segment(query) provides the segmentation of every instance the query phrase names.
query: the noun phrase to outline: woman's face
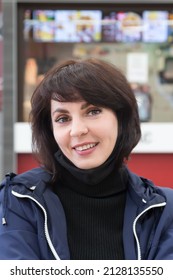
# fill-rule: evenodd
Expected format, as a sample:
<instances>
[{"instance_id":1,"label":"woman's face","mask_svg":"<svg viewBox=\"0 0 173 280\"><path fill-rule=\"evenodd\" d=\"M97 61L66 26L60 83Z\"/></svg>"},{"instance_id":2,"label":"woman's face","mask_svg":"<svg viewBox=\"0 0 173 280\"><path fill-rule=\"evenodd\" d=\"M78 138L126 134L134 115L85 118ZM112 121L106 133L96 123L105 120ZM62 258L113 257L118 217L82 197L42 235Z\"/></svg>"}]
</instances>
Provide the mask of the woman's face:
<instances>
[{"instance_id":1,"label":"woman's face","mask_svg":"<svg viewBox=\"0 0 173 280\"><path fill-rule=\"evenodd\" d=\"M59 147L64 155L77 167L81 169L89 169L97 167L104 163L108 158L114 149L118 134L118 123L117 118L114 112L110 109L105 108L89 104L85 101L73 102L61 102L53 100L51 102L51 115L53 130L54 137Z\"/></svg>"}]
</instances>

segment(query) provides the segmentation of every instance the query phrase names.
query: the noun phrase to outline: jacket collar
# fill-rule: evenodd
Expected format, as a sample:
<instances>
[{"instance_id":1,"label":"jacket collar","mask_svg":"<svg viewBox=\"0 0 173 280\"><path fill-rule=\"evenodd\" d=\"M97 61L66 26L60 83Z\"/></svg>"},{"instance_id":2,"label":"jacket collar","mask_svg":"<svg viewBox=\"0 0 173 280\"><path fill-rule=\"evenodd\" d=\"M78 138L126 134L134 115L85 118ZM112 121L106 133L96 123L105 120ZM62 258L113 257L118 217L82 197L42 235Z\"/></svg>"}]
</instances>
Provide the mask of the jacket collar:
<instances>
[{"instance_id":1,"label":"jacket collar","mask_svg":"<svg viewBox=\"0 0 173 280\"><path fill-rule=\"evenodd\" d=\"M165 201L165 197L162 191L158 188L149 180L139 176L132 172L126 167L126 171L128 176L128 194L135 205L139 208L147 207L153 204L161 203ZM10 184L15 186L15 190L21 193L31 192L34 190L40 197L44 192L46 187L47 188L52 175L46 171L42 168L35 168L31 170L16 176L11 179Z\"/></svg>"},{"instance_id":2,"label":"jacket collar","mask_svg":"<svg viewBox=\"0 0 173 280\"><path fill-rule=\"evenodd\" d=\"M140 207L145 208L155 204L158 204L166 201L166 199L163 192L157 187L153 184L153 182L145 178L141 177L140 177L134 173L128 170L128 167L127 170L129 177L128 193L132 200L136 205L138 207Z\"/></svg>"}]
</instances>

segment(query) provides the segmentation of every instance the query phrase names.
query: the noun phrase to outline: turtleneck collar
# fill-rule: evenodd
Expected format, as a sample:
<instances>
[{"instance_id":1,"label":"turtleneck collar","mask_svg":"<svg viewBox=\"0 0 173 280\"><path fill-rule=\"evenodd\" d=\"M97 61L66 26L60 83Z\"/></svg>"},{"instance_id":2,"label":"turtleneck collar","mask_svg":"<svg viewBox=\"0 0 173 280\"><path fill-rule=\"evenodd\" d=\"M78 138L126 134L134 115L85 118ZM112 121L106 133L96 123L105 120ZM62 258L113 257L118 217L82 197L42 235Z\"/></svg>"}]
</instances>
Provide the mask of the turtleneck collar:
<instances>
[{"instance_id":1,"label":"turtleneck collar","mask_svg":"<svg viewBox=\"0 0 173 280\"><path fill-rule=\"evenodd\" d=\"M61 151L57 151L55 155L56 159L61 167L61 180L63 185L65 185L79 193L92 197L101 197L113 195L122 191L126 190L126 182L127 178L125 168L116 169L115 164L113 153L110 156L107 161L100 166L92 169L87 170L78 168L70 161L65 157Z\"/></svg>"},{"instance_id":2,"label":"turtleneck collar","mask_svg":"<svg viewBox=\"0 0 173 280\"><path fill-rule=\"evenodd\" d=\"M112 171L116 169L116 165L115 161L114 150L113 151L107 160L101 165L95 168L89 169L81 169L75 166L61 151L62 150L58 150L55 154L55 157L59 164L69 171L73 176L85 183L89 185L94 185L99 183L100 182L109 175Z\"/></svg>"}]
</instances>

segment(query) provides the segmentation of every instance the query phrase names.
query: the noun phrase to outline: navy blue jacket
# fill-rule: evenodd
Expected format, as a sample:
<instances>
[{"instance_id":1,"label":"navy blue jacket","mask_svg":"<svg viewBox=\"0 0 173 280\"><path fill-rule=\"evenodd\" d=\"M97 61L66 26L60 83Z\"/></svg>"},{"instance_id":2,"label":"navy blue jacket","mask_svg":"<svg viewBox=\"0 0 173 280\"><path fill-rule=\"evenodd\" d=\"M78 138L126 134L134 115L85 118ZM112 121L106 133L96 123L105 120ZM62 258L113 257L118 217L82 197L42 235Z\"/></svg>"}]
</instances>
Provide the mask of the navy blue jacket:
<instances>
[{"instance_id":1,"label":"navy blue jacket","mask_svg":"<svg viewBox=\"0 0 173 280\"><path fill-rule=\"evenodd\" d=\"M0 259L23 260L25 259L30 260L38 259L42 260L59 259L65 260L70 258L69 247L68 249L66 222L64 211L60 201L47 182L50 180L50 175L41 168L37 168L13 177L7 176L1 185L0 192L0 215L1 219L0 228ZM126 204L124 216L123 239L125 259L130 260L142 259L159 260L173 260L173 190L168 188L155 187L149 180L139 177L128 170L129 176Z\"/></svg>"}]
</instances>

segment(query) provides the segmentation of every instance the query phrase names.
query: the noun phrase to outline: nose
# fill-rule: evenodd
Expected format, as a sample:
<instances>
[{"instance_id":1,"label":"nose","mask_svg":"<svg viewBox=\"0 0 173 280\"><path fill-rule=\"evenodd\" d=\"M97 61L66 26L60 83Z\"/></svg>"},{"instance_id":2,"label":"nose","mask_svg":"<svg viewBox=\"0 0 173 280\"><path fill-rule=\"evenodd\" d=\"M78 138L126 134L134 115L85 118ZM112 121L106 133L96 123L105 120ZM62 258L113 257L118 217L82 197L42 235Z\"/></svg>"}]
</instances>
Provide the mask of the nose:
<instances>
[{"instance_id":1,"label":"nose","mask_svg":"<svg viewBox=\"0 0 173 280\"><path fill-rule=\"evenodd\" d=\"M73 120L71 124L70 135L72 137L78 137L84 135L88 133L88 128L85 122L79 119L77 120Z\"/></svg>"}]
</instances>

